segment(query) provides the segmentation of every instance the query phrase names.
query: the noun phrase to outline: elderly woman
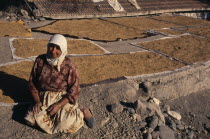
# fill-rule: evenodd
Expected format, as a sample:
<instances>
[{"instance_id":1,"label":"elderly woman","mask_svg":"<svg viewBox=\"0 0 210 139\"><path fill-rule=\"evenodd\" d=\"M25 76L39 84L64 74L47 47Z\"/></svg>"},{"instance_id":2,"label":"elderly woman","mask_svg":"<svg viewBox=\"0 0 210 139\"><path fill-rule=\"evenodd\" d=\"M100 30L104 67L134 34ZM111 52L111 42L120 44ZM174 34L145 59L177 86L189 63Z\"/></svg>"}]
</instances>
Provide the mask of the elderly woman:
<instances>
[{"instance_id":1,"label":"elderly woman","mask_svg":"<svg viewBox=\"0 0 210 139\"><path fill-rule=\"evenodd\" d=\"M34 126L34 125L38 126L47 133L52 134L60 132L69 133L74 133L78 131L84 124L84 119L88 127L93 128L95 121L91 113L88 108L79 109L77 101L79 94L80 90L79 85L78 73L77 69L75 65L69 58L65 57L67 53L67 41L64 36L57 34L52 36L48 44L47 49L47 53L37 57L33 67L31 73L29 81L29 91L32 95L34 102L34 106L30 107L25 117L26 122L31 125Z\"/></svg>"}]
</instances>

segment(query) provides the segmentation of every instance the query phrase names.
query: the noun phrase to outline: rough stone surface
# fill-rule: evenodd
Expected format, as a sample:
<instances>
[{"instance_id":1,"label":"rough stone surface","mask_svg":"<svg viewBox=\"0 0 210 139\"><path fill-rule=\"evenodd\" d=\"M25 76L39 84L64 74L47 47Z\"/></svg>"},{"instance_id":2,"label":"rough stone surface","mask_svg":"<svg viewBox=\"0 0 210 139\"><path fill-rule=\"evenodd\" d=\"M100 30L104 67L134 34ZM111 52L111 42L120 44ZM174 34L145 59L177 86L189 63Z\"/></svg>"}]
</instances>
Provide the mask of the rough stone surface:
<instances>
[{"instance_id":1,"label":"rough stone surface","mask_svg":"<svg viewBox=\"0 0 210 139\"><path fill-rule=\"evenodd\" d=\"M191 66L187 66L176 70L172 72L166 72L158 74L137 76L135 77L127 77L130 78L137 80L135 81L141 82L145 92L146 92L148 96L151 96L161 100L168 100L173 99L190 94L196 92L210 89L209 83L210 81L210 77L208 76L210 73L210 62L205 62L207 63L198 63Z\"/></svg>"},{"instance_id":2,"label":"rough stone surface","mask_svg":"<svg viewBox=\"0 0 210 139\"><path fill-rule=\"evenodd\" d=\"M116 104L112 104L111 107L111 112L114 112L112 113L117 114L123 111L123 106L121 104L115 103Z\"/></svg>"},{"instance_id":3,"label":"rough stone surface","mask_svg":"<svg viewBox=\"0 0 210 139\"><path fill-rule=\"evenodd\" d=\"M160 132L159 131L156 131L152 132L152 138L154 139L158 139L160 135Z\"/></svg>"},{"instance_id":4,"label":"rough stone surface","mask_svg":"<svg viewBox=\"0 0 210 139\"><path fill-rule=\"evenodd\" d=\"M182 118L180 114L174 111L169 110L169 111L166 112L172 117L178 120L182 120L180 119Z\"/></svg>"},{"instance_id":5,"label":"rough stone surface","mask_svg":"<svg viewBox=\"0 0 210 139\"><path fill-rule=\"evenodd\" d=\"M175 139L174 133L171 129L166 126L161 126L160 128L159 126L160 134L160 138L163 139Z\"/></svg>"},{"instance_id":6,"label":"rough stone surface","mask_svg":"<svg viewBox=\"0 0 210 139\"><path fill-rule=\"evenodd\" d=\"M159 120L157 116L153 116L152 119L152 120L149 126L152 130L152 131L157 127L158 123Z\"/></svg>"}]
</instances>

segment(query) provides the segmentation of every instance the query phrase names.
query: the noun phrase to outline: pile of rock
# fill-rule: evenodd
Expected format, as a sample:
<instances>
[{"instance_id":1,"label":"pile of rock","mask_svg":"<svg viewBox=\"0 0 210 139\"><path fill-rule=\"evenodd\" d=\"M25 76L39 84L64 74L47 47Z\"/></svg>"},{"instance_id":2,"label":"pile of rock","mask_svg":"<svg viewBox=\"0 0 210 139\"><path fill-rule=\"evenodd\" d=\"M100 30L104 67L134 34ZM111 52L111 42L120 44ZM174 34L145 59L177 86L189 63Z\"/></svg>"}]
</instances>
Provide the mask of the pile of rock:
<instances>
[{"instance_id":1,"label":"pile of rock","mask_svg":"<svg viewBox=\"0 0 210 139\"><path fill-rule=\"evenodd\" d=\"M170 106L166 105L162 106L159 106L160 101L155 98L151 98L146 101L141 100L139 99L136 101L131 105L126 107L121 103L117 103L110 105L110 110L114 115L121 114L121 116L123 112L128 112L132 118L134 122L138 123L138 128L136 125L135 130L139 130L140 134L139 138L154 139L176 139L174 138L181 139L187 137L191 139L196 136L197 132L191 127L190 126L186 126L181 120L181 115L177 112L170 110Z\"/></svg>"},{"instance_id":2,"label":"pile of rock","mask_svg":"<svg viewBox=\"0 0 210 139\"><path fill-rule=\"evenodd\" d=\"M42 21L46 19L42 17L34 17L34 16L30 11L25 9L21 9L17 7L13 6L10 7L12 8L8 8L9 10L0 11L0 21L6 21L4 22L15 21L22 20L23 22L28 23L35 21Z\"/></svg>"}]
</instances>

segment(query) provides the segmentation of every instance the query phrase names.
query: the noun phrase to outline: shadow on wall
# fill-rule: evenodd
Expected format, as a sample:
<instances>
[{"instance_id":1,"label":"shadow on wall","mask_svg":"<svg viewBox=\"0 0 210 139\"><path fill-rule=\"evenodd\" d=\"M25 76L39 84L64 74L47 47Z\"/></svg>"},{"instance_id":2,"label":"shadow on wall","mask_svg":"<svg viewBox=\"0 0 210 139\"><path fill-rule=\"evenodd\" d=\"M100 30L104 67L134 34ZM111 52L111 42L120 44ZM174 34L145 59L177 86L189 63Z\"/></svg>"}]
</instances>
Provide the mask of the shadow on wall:
<instances>
[{"instance_id":1,"label":"shadow on wall","mask_svg":"<svg viewBox=\"0 0 210 139\"><path fill-rule=\"evenodd\" d=\"M15 101L13 102L29 102L31 99L29 92L27 90L28 83L27 80L20 78L17 77L6 73L1 71L0 72L0 88L3 92L3 95L8 96L12 99Z\"/></svg>"},{"instance_id":2,"label":"shadow on wall","mask_svg":"<svg viewBox=\"0 0 210 139\"><path fill-rule=\"evenodd\" d=\"M19 10L21 9L19 8L23 8L25 3L24 0L0 0L0 10L8 12L13 12L14 13L18 11Z\"/></svg>"},{"instance_id":3,"label":"shadow on wall","mask_svg":"<svg viewBox=\"0 0 210 139\"><path fill-rule=\"evenodd\" d=\"M210 6L210 1L208 0L196 0L202 3L209 4Z\"/></svg>"}]
</instances>

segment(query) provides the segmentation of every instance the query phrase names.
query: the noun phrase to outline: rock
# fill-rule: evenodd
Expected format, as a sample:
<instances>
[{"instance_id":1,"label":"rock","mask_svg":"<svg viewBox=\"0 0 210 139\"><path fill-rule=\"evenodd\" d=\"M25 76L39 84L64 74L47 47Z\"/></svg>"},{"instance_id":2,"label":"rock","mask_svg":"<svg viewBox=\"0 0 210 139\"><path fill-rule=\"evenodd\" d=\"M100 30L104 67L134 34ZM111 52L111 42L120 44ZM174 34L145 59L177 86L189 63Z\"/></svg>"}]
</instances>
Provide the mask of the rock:
<instances>
[{"instance_id":1,"label":"rock","mask_svg":"<svg viewBox=\"0 0 210 139\"><path fill-rule=\"evenodd\" d=\"M118 103L113 104L111 105L111 109L110 109L112 113L117 114L123 111L123 109L124 109L122 105Z\"/></svg>"},{"instance_id":2,"label":"rock","mask_svg":"<svg viewBox=\"0 0 210 139\"><path fill-rule=\"evenodd\" d=\"M207 132L205 129L201 131L205 134L208 134L208 130Z\"/></svg>"},{"instance_id":3,"label":"rock","mask_svg":"<svg viewBox=\"0 0 210 139\"><path fill-rule=\"evenodd\" d=\"M146 128L142 128L142 133L145 133L143 134L147 133L147 129Z\"/></svg>"},{"instance_id":4,"label":"rock","mask_svg":"<svg viewBox=\"0 0 210 139\"><path fill-rule=\"evenodd\" d=\"M165 124L162 120L158 120L158 126L164 126Z\"/></svg>"},{"instance_id":5,"label":"rock","mask_svg":"<svg viewBox=\"0 0 210 139\"><path fill-rule=\"evenodd\" d=\"M31 19L31 17L27 15L23 15L23 18L29 20Z\"/></svg>"},{"instance_id":6,"label":"rock","mask_svg":"<svg viewBox=\"0 0 210 139\"><path fill-rule=\"evenodd\" d=\"M152 139L152 137L151 133L148 133L147 135L147 139Z\"/></svg>"},{"instance_id":7,"label":"rock","mask_svg":"<svg viewBox=\"0 0 210 139\"><path fill-rule=\"evenodd\" d=\"M163 113L164 117L168 117L168 114L167 113Z\"/></svg>"},{"instance_id":8,"label":"rock","mask_svg":"<svg viewBox=\"0 0 210 139\"><path fill-rule=\"evenodd\" d=\"M118 127L119 126L117 122L115 121L112 125L112 126L114 129Z\"/></svg>"},{"instance_id":9,"label":"rock","mask_svg":"<svg viewBox=\"0 0 210 139\"><path fill-rule=\"evenodd\" d=\"M20 11L23 16L26 16L24 15L28 16L29 15L27 11L22 9L20 10L22 11Z\"/></svg>"},{"instance_id":10,"label":"rock","mask_svg":"<svg viewBox=\"0 0 210 139\"><path fill-rule=\"evenodd\" d=\"M141 128L146 126L148 124L145 122L141 122L140 125Z\"/></svg>"},{"instance_id":11,"label":"rock","mask_svg":"<svg viewBox=\"0 0 210 139\"><path fill-rule=\"evenodd\" d=\"M153 116L152 119L151 123L149 124L149 128L153 129L152 130L150 133L153 132L154 129L157 127L158 123L159 120L157 116Z\"/></svg>"},{"instance_id":12,"label":"rock","mask_svg":"<svg viewBox=\"0 0 210 139\"><path fill-rule=\"evenodd\" d=\"M170 122L170 126L175 132L176 130L176 125L174 121L172 119Z\"/></svg>"},{"instance_id":13,"label":"rock","mask_svg":"<svg viewBox=\"0 0 210 139\"><path fill-rule=\"evenodd\" d=\"M165 118L161 111L160 107L156 104L149 103L147 107L152 111L154 111L156 115L161 119L159 120L162 120L165 125Z\"/></svg>"},{"instance_id":14,"label":"rock","mask_svg":"<svg viewBox=\"0 0 210 139\"><path fill-rule=\"evenodd\" d=\"M126 85L127 87L125 91L126 96L131 99L135 97L136 97L137 94L136 89L129 85Z\"/></svg>"},{"instance_id":15,"label":"rock","mask_svg":"<svg viewBox=\"0 0 210 139\"><path fill-rule=\"evenodd\" d=\"M194 135L193 131L192 133L191 131L188 135L188 137L189 139L193 139Z\"/></svg>"},{"instance_id":16,"label":"rock","mask_svg":"<svg viewBox=\"0 0 210 139\"><path fill-rule=\"evenodd\" d=\"M142 120L146 118L146 117L153 116L155 113L163 122L164 124L165 122L165 118L162 113L160 109L159 105L155 104L156 103L143 102L139 99L136 101L135 101L133 105L135 110L136 110L136 113L140 115L142 118Z\"/></svg>"},{"instance_id":17,"label":"rock","mask_svg":"<svg viewBox=\"0 0 210 139\"><path fill-rule=\"evenodd\" d=\"M158 139L160 135L160 132L158 131L153 131L152 134L152 138L154 139Z\"/></svg>"},{"instance_id":18,"label":"rock","mask_svg":"<svg viewBox=\"0 0 210 139\"><path fill-rule=\"evenodd\" d=\"M139 122L142 121L141 116L137 114L133 114L132 116L134 120Z\"/></svg>"},{"instance_id":19,"label":"rock","mask_svg":"<svg viewBox=\"0 0 210 139\"><path fill-rule=\"evenodd\" d=\"M174 111L168 110L167 113L172 117L178 120L182 120L180 119L182 118L180 114Z\"/></svg>"},{"instance_id":20,"label":"rock","mask_svg":"<svg viewBox=\"0 0 210 139\"><path fill-rule=\"evenodd\" d=\"M176 136L177 139L182 139L182 136L179 132Z\"/></svg>"},{"instance_id":21,"label":"rock","mask_svg":"<svg viewBox=\"0 0 210 139\"><path fill-rule=\"evenodd\" d=\"M131 114L135 114L135 110L132 108L126 108L129 113Z\"/></svg>"},{"instance_id":22,"label":"rock","mask_svg":"<svg viewBox=\"0 0 210 139\"><path fill-rule=\"evenodd\" d=\"M176 129L183 130L184 130L184 126L182 124L178 124L176 127L178 128Z\"/></svg>"},{"instance_id":23,"label":"rock","mask_svg":"<svg viewBox=\"0 0 210 139\"><path fill-rule=\"evenodd\" d=\"M46 19L42 17L41 18L40 16L39 21L45 21Z\"/></svg>"},{"instance_id":24,"label":"rock","mask_svg":"<svg viewBox=\"0 0 210 139\"><path fill-rule=\"evenodd\" d=\"M14 13L9 13L9 16L12 17L16 17L18 16Z\"/></svg>"},{"instance_id":25,"label":"rock","mask_svg":"<svg viewBox=\"0 0 210 139\"><path fill-rule=\"evenodd\" d=\"M148 128L147 131L148 133L152 133L154 129L150 128Z\"/></svg>"},{"instance_id":26,"label":"rock","mask_svg":"<svg viewBox=\"0 0 210 139\"><path fill-rule=\"evenodd\" d=\"M159 126L160 135L160 139L175 139L175 137L174 133L169 127L165 126L161 126L160 128Z\"/></svg>"},{"instance_id":27,"label":"rock","mask_svg":"<svg viewBox=\"0 0 210 139\"><path fill-rule=\"evenodd\" d=\"M159 100L156 98L152 98L148 101L151 103L154 103L158 105L160 104L160 100Z\"/></svg>"},{"instance_id":28,"label":"rock","mask_svg":"<svg viewBox=\"0 0 210 139\"><path fill-rule=\"evenodd\" d=\"M151 87L152 87L152 82L146 81L143 83L144 85L147 89Z\"/></svg>"},{"instance_id":29,"label":"rock","mask_svg":"<svg viewBox=\"0 0 210 139\"><path fill-rule=\"evenodd\" d=\"M180 120L175 120L175 122L177 125L182 124Z\"/></svg>"},{"instance_id":30,"label":"rock","mask_svg":"<svg viewBox=\"0 0 210 139\"><path fill-rule=\"evenodd\" d=\"M39 9L33 9L33 13L37 16L40 16L40 12Z\"/></svg>"},{"instance_id":31,"label":"rock","mask_svg":"<svg viewBox=\"0 0 210 139\"><path fill-rule=\"evenodd\" d=\"M10 21L17 21L17 18L16 17L12 17L11 16Z\"/></svg>"},{"instance_id":32,"label":"rock","mask_svg":"<svg viewBox=\"0 0 210 139\"><path fill-rule=\"evenodd\" d=\"M108 116L107 119L106 117L103 121L102 119L100 126L105 126L103 125L107 124L110 119Z\"/></svg>"},{"instance_id":33,"label":"rock","mask_svg":"<svg viewBox=\"0 0 210 139\"><path fill-rule=\"evenodd\" d=\"M170 110L170 106L168 105L164 105L163 108L164 111L169 111Z\"/></svg>"},{"instance_id":34,"label":"rock","mask_svg":"<svg viewBox=\"0 0 210 139\"><path fill-rule=\"evenodd\" d=\"M134 102L134 106L133 104L135 110L141 109L145 109L146 107L147 106L143 103L142 102L139 98L138 100Z\"/></svg>"},{"instance_id":35,"label":"rock","mask_svg":"<svg viewBox=\"0 0 210 139\"><path fill-rule=\"evenodd\" d=\"M144 102L144 103L139 99L135 102L134 103L134 108L136 111L136 113L140 115L142 119L142 120L149 116L152 116L153 115L155 111L152 109L148 108L147 104L148 106L148 102Z\"/></svg>"}]
</instances>

